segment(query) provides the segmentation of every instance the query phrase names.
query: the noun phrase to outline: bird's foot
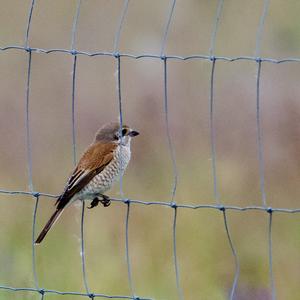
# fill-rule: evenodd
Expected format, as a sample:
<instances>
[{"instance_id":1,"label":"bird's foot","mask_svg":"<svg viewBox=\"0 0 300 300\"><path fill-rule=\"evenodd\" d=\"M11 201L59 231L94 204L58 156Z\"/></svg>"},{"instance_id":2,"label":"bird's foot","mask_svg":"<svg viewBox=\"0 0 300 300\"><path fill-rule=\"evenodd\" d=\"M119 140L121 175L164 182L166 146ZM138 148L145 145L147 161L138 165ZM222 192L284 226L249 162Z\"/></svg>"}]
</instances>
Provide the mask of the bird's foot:
<instances>
[{"instance_id":1,"label":"bird's foot","mask_svg":"<svg viewBox=\"0 0 300 300\"><path fill-rule=\"evenodd\" d=\"M100 201L97 197L93 199L89 207L86 208L91 209L94 207L98 206L98 205Z\"/></svg>"},{"instance_id":2,"label":"bird's foot","mask_svg":"<svg viewBox=\"0 0 300 300\"><path fill-rule=\"evenodd\" d=\"M102 199L101 200L97 197L96 197L92 200L91 205L87 208L90 209L91 209L97 206L98 206L99 202L101 202L101 204L105 207L109 206L111 203L110 199L109 197L105 195L101 195Z\"/></svg>"},{"instance_id":3,"label":"bird's foot","mask_svg":"<svg viewBox=\"0 0 300 300\"><path fill-rule=\"evenodd\" d=\"M109 197L105 195L102 195L102 200L100 200L101 204L105 207L108 207L111 203L111 201Z\"/></svg>"}]
</instances>

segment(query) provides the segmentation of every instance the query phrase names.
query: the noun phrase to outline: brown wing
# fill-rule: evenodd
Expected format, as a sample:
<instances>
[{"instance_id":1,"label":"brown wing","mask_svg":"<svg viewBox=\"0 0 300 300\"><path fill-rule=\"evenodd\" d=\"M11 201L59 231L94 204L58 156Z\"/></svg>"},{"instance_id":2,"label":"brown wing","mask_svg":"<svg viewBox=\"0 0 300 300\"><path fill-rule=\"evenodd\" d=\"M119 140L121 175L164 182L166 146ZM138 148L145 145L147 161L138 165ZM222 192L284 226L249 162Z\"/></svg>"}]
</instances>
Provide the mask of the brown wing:
<instances>
[{"instance_id":1,"label":"brown wing","mask_svg":"<svg viewBox=\"0 0 300 300\"><path fill-rule=\"evenodd\" d=\"M66 205L76 193L77 193L84 187L98 174L110 163L113 158L115 149L117 145L113 143L95 143L90 146L83 155L68 181L64 191L58 199L56 203L58 210L66 206Z\"/></svg>"}]
</instances>

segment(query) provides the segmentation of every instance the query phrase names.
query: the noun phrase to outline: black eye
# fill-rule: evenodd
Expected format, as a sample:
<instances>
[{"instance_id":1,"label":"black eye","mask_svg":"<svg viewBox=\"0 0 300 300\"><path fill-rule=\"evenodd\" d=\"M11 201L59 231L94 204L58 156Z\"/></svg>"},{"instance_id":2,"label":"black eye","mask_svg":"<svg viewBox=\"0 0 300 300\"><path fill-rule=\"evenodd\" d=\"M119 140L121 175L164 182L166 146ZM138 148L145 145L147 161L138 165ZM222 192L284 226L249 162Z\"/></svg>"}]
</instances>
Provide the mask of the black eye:
<instances>
[{"instance_id":1,"label":"black eye","mask_svg":"<svg viewBox=\"0 0 300 300\"><path fill-rule=\"evenodd\" d=\"M127 133L128 132L127 129L124 128L122 131L122 136L125 136Z\"/></svg>"}]
</instances>

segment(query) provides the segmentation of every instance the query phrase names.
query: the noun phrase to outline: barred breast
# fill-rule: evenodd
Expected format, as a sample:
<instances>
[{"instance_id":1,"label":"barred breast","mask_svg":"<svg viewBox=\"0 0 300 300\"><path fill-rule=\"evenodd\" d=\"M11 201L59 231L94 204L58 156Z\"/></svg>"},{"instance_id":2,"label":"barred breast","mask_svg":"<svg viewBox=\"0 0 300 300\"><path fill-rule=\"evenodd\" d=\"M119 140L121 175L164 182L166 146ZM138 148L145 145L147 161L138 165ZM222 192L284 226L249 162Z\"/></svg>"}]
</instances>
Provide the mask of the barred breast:
<instances>
[{"instance_id":1,"label":"barred breast","mask_svg":"<svg viewBox=\"0 0 300 300\"><path fill-rule=\"evenodd\" d=\"M113 184L124 172L130 160L131 153L129 145L125 146L121 145L121 146L117 147L115 151L115 156L113 160L105 167L103 171L94 177L78 194L78 198L93 199L95 194L103 193L109 189L110 189Z\"/></svg>"}]
</instances>

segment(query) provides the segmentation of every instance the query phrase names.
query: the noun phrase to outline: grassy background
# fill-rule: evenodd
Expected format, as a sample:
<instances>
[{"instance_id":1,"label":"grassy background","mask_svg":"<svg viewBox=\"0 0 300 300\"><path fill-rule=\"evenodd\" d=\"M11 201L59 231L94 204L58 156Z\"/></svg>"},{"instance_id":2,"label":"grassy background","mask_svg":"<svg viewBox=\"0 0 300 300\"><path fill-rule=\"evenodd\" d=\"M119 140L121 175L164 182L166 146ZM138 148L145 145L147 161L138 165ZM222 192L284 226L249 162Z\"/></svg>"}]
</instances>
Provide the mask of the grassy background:
<instances>
[{"instance_id":1,"label":"grassy background","mask_svg":"<svg viewBox=\"0 0 300 300\"><path fill-rule=\"evenodd\" d=\"M256 137L256 63L248 61L225 62L217 60L215 79L215 118L218 186L222 203L228 205L261 205ZM133 158L124 178L124 191L126 197L148 201L170 201L173 177L172 168L166 136L163 109L163 62L157 59L139 59L122 58L122 92L125 122L142 133L132 144ZM199 60L179 61L169 60L168 66L169 117L179 176L176 202L190 204L214 204L211 164L209 122L209 97L211 62ZM73 166L72 161L71 108L72 56L62 53L33 53L30 98L30 128L32 136L33 182L35 191L56 194L60 193ZM300 69L298 63L271 64L263 62L261 78L261 106L267 203L272 207L299 208L300 187L299 182L300 169L299 84ZM234 275L234 263L224 228L222 213L214 210L180 210L178 214L177 246L181 281L185 299L227 299ZM132 205L131 209L129 235L133 282L136 295L158 299L177 299L172 251L172 232L173 210L169 207ZM0 52L0 137L0 188L11 190L28 190L25 120L25 92L27 55L24 51L10 50ZM125 227L126 205L114 202L108 209L98 207L86 213L86 255L88 283L92 292L129 295L125 253ZM118 108L115 73L116 59L105 56L90 57L78 56L76 99L77 150L79 155L91 141L96 130L104 123L118 118ZM0 284L18 287L33 287L31 252L32 218L34 200L30 196L0 195ZM37 248L37 272L40 287L64 291L84 291L80 261L80 209L74 206L69 208L42 245ZM229 211L228 223L240 261L241 268L236 299L270 299L267 234L268 230L268 215L263 212L239 212ZM217 1L180 1L176 5L165 52L172 55L208 54ZM278 299L300 299L299 284L300 261L299 214L273 214L273 249L275 286ZM217 35L215 54L222 56L254 56L256 35L263 4L260 0L246 1L228 0L224 4ZM131 0L121 35L119 52L159 54L163 32L170 6L170 1ZM123 4L120 0L86 0L82 3L75 48L84 51L112 51L115 33ZM70 49L72 23L77 1L65 0L37 0L32 19L29 42L31 47ZM298 12L300 8L300 2L272 0L263 30L261 56L275 58L298 57L300 48ZM30 1L0 0L0 46L23 44ZM53 199L41 197L37 219L37 231L43 226L53 209ZM9 292L0 290L0 299L40 299L39 294L27 292ZM72 299L75 297L46 294L45 299ZM110 192L111 196L120 197L119 188L117 184Z\"/></svg>"}]
</instances>

